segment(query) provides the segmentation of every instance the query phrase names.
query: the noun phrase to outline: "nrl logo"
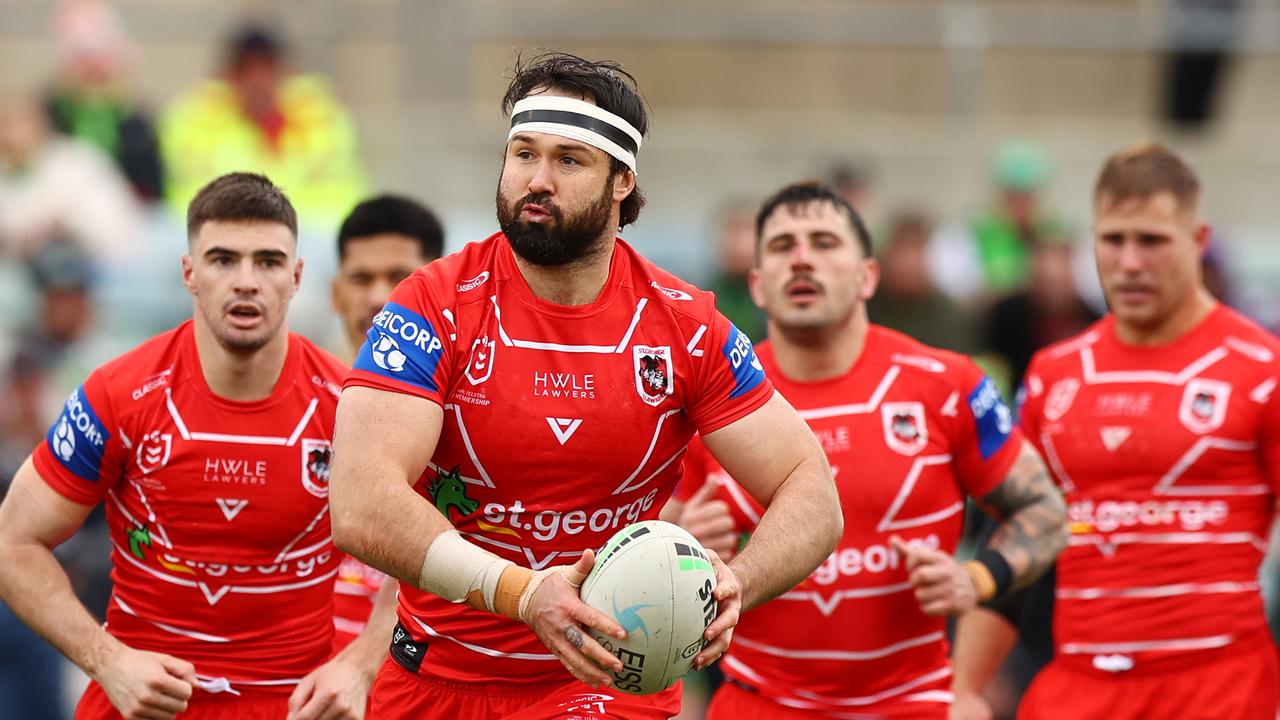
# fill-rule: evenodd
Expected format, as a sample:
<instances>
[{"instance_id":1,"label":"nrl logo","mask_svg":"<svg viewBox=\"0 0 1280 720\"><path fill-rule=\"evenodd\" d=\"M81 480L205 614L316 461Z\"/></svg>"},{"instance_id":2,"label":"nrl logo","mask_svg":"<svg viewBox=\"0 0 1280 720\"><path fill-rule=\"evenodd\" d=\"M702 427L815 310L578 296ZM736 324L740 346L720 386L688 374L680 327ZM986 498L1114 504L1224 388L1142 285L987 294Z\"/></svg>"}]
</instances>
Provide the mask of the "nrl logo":
<instances>
[{"instance_id":1,"label":"nrl logo","mask_svg":"<svg viewBox=\"0 0 1280 720\"><path fill-rule=\"evenodd\" d=\"M319 498L327 498L329 491L330 468L332 460L332 449L329 441L321 440L303 439L301 444L302 464L302 484L309 493Z\"/></svg>"},{"instance_id":2,"label":"nrl logo","mask_svg":"<svg viewBox=\"0 0 1280 720\"><path fill-rule=\"evenodd\" d=\"M653 347L643 346L633 346L633 359L637 392L643 401L652 406L657 406L673 392L673 376L670 346Z\"/></svg>"},{"instance_id":3,"label":"nrl logo","mask_svg":"<svg viewBox=\"0 0 1280 720\"><path fill-rule=\"evenodd\" d=\"M154 431L145 435L138 444L135 458L138 469L145 475L163 467L170 458L172 439L171 434Z\"/></svg>"},{"instance_id":4,"label":"nrl logo","mask_svg":"<svg viewBox=\"0 0 1280 720\"><path fill-rule=\"evenodd\" d=\"M910 456L918 454L928 445L928 435L923 404L916 402L905 403L885 403L881 408L884 436L887 446L899 454Z\"/></svg>"}]
</instances>

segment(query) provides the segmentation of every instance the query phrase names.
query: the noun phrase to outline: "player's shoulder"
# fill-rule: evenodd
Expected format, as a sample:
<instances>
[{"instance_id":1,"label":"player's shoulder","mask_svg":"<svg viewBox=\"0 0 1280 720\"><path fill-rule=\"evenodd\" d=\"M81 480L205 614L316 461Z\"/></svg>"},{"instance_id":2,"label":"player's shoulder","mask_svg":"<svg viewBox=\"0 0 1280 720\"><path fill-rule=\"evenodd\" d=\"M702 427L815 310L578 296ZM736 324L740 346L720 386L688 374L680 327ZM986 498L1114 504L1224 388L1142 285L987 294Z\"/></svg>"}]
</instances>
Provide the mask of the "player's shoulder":
<instances>
[{"instance_id":1,"label":"player's shoulder","mask_svg":"<svg viewBox=\"0 0 1280 720\"><path fill-rule=\"evenodd\" d=\"M290 332L290 351L301 353L297 367L301 380L324 389L336 400L341 392L341 385L350 369L328 351L320 347L302 335Z\"/></svg>"},{"instance_id":2,"label":"player's shoulder","mask_svg":"<svg viewBox=\"0 0 1280 720\"><path fill-rule=\"evenodd\" d=\"M496 233L483 240L469 243L459 250L437 259L418 269L406 281L420 285L422 291L430 296L436 305L443 308L487 299L492 294L501 272L498 260L498 253L502 239L501 233Z\"/></svg>"},{"instance_id":3,"label":"player's shoulder","mask_svg":"<svg viewBox=\"0 0 1280 720\"><path fill-rule=\"evenodd\" d=\"M1046 346L1035 353L1028 366L1028 374L1045 375L1058 375L1078 373L1081 366L1079 358L1081 351L1112 335L1111 325L1115 322L1109 313L1077 334Z\"/></svg>"},{"instance_id":4,"label":"player's shoulder","mask_svg":"<svg viewBox=\"0 0 1280 720\"><path fill-rule=\"evenodd\" d=\"M945 386L969 391L974 382L982 373L969 357L963 354L925 344L903 333L886 327L872 324L869 328L868 347L874 347L884 362L898 367L903 378L929 385Z\"/></svg>"},{"instance_id":5,"label":"player's shoulder","mask_svg":"<svg viewBox=\"0 0 1280 720\"><path fill-rule=\"evenodd\" d=\"M645 299L651 304L665 309L674 314L688 317L705 324L709 323L715 312L715 299L713 293L705 291L667 271L646 258L623 240L617 239L618 251L623 253L628 266L632 292L639 298Z\"/></svg>"},{"instance_id":6,"label":"player's shoulder","mask_svg":"<svg viewBox=\"0 0 1280 720\"><path fill-rule=\"evenodd\" d=\"M1280 361L1280 339L1253 320L1233 309L1224 305L1216 309L1210 321L1214 324L1215 334L1219 336L1222 344L1235 355L1245 360L1266 365L1277 365Z\"/></svg>"},{"instance_id":7,"label":"player's shoulder","mask_svg":"<svg viewBox=\"0 0 1280 720\"><path fill-rule=\"evenodd\" d=\"M171 382L171 376L181 354L184 343L191 342L192 321L188 320L180 325L150 338L122 354L98 367L91 376L98 379L113 402L140 400Z\"/></svg>"}]
</instances>

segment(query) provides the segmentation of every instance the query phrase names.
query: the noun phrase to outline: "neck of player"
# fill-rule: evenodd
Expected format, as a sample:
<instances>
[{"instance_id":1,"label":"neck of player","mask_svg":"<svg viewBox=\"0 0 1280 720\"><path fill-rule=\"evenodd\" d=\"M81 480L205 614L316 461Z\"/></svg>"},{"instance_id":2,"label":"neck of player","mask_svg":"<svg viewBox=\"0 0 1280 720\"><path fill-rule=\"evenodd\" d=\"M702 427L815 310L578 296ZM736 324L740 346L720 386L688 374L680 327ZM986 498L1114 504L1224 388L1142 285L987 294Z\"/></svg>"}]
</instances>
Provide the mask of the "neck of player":
<instances>
[{"instance_id":1,"label":"neck of player","mask_svg":"<svg viewBox=\"0 0 1280 720\"><path fill-rule=\"evenodd\" d=\"M1143 346L1156 346L1174 342L1195 328L1216 307L1216 301L1204 286L1199 285L1194 292L1189 294L1185 301L1172 312L1153 323L1141 324L1127 323L1117 315L1115 329L1118 339L1125 344Z\"/></svg>"},{"instance_id":2,"label":"neck of player","mask_svg":"<svg viewBox=\"0 0 1280 720\"><path fill-rule=\"evenodd\" d=\"M810 328L784 328L771 319L768 325L768 334L777 366L786 378L800 382L816 382L840 377L848 373L860 357L865 347L869 324L865 303L858 303L847 318L820 327Z\"/></svg>"},{"instance_id":3,"label":"neck of player","mask_svg":"<svg viewBox=\"0 0 1280 720\"><path fill-rule=\"evenodd\" d=\"M589 305L597 300L607 281L616 244L613 233L609 232L593 243L582 256L563 265L547 266L530 263L514 253L516 265L531 291L537 298L557 305L570 306Z\"/></svg>"},{"instance_id":4,"label":"neck of player","mask_svg":"<svg viewBox=\"0 0 1280 720\"><path fill-rule=\"evenodd\" d=\"M288 351L288 331L284 326L264 345L252 351L241 351L228 348L222 344L204 322L197 319L194 325L196 345L203 377L214 395L230 400L244 402L264 399L270 395L281 375Z\"/></svg>"}]
</instances>

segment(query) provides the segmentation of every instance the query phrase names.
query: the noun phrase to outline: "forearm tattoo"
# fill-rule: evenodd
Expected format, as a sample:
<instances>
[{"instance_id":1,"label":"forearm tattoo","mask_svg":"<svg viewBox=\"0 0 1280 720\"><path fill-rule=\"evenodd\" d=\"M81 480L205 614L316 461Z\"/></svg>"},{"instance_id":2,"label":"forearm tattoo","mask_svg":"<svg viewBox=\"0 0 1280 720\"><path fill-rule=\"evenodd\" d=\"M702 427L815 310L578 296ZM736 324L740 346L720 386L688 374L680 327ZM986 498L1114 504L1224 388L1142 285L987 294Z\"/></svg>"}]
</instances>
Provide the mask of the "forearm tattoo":
<instances>
[{"instance_id":1,"label":"forearm tattoo","mask_svg":"<svg viewBox=\"0 0 1280 720\"><path fill-rule=\"evenodd\" d=\"M1041 458L1027 444L1002 483L978 502L985 512L1002 521L988 544L1003 555L1014 571L1013 590L1020 589L1030 584L1047 570L1067 544L1068 534L1065 522L1066 512L1064 500L1050 478Z\"/></svg>"},{"instance_id":2,"label":"forearm tattoo","mask_svg":"<svg viewBox=\"0 0 1280 720\"><path fill-rule=\"evenodd\" d=\"M570 643L580 650L584 644L584 637L579 628L573 625L565 626L564 634Z\"/></svg>"}]
</instances>

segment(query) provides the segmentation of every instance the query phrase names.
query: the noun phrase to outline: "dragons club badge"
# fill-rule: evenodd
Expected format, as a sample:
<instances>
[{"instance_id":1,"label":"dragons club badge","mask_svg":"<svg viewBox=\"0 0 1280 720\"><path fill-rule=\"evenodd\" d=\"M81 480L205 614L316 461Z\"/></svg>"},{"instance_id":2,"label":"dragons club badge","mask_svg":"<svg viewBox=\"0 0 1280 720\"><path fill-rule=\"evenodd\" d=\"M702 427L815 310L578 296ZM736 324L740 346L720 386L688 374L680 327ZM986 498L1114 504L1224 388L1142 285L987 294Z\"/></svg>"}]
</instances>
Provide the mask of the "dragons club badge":
<instances>
[{"instance_id":1,"label":"dragons club badge","mask_svg":"<svg viewBox=\"0 0 1280 720\"><path fill-rule=\"evenodd\" d=\"M885 440L888 447L898 453L909 456L916 455L924 449L928 442L928 434L923 405L917 402L905 402L903 403L885 403L881 408Z\"/></svg>"},{"instance_id":2,"label":"dragons club badge","mask_svg":"<svg viewBox=\"0 0 1280 720\"><path fill-rule=\"evenodd\" d=\"M327 498L329 490L329 480L332 457L332 449L329 441L323 440L303 439L301 443L302 465L302 484L309 493L320 498Z\"/></svg>"},{"instance_id":3,"label":"dragons club badge","mask_svg":"<svg viewBox=\"0 0 1280 720\"><path fill-rule=\"evenodd\" d=\"M641 400L652 406L657 406L668 396L672 394L674 381L672 368L671 351L669 346L652 347L638 345L633 347L633 358L636 388Z\"/></svg>"},{"instance_id":4,"label":"dragons club badge","mask_svg":"<svg viewBox=\"0 0 1280 720\"><path fill-rule=\"evenodd\" d=\"M1179 409L1179 421L1189 430L1197 434L1205 434L1218 429L1223 425L1231 392L1231 385L1221 381L1197 378L1189 381L1186 386Z\"/></svg>"}]
</instances>

